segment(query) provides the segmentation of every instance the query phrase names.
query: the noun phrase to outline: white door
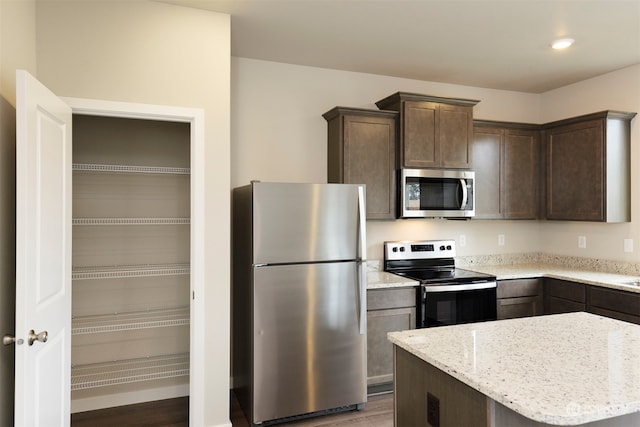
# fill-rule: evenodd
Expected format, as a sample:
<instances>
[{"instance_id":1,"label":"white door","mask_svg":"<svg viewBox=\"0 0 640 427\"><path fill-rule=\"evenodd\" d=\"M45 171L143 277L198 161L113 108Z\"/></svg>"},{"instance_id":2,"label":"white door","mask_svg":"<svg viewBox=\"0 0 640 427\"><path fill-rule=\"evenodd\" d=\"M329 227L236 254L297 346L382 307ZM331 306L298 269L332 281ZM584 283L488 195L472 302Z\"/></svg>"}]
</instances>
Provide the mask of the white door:
<instances>
[{"instance_id":1,"label":"white door","mask_svg":"<svg viewBox=\"0 0 640 427\"><path fill-rule=\"evenodd\" d=\"M16 317L15 378L15 426L66 426L70 425L71 277L71 211L72 109L25 71L18 70L16 76L17 112L16 171ZM29 333L32 329L41 338L31 344Z\"/></svg>"}]
</instances>

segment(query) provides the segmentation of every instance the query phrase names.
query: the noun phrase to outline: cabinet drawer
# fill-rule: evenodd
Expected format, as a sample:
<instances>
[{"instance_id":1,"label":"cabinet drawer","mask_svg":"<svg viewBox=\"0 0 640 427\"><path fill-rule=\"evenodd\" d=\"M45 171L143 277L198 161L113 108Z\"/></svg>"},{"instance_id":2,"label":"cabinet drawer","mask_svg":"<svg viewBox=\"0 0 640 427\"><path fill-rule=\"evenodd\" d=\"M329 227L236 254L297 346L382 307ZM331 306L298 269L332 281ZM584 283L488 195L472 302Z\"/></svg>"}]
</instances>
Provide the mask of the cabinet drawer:
<instances>
[{"instance_id":1,"label":"cabinet drawer","mask_svg":"<svg viewBox=\"0 0 640 427\"><path fill-rule=\"evenodd\" d=\"M417 291L415 287L408 288L388 289L373 289L367 291L367 309L371 310L390 309L395 308L412 307L416 306Z\"/></svg>"},{"instance_id":2,"label":"cabinet drawer","mask_svg":"<svg viewBox=\"0 0 640 427\"><path fill-rule=\"evenodd\" d=\"M640 326L640 316L636 316L611 310L609 310L597 307L590 307L588 312L599 315L607 317L614 319L625 321L632 323L639 324Z\"/></svg>"},{"instance_id":3,"label":"cabinet drawer","mask_svg":"<svg viewBox=\"0 0 640 427\"><path fill-rule=\"evenodd\" d=\"M548 297L548 308L545 310L546 314L555 314L564 313L585 311L585 304L583 303L572 301L567 299L552 297Z\"/></svg>"},{"instance_id":4,"label":"cabinet drawer","mask_svg":"<svg viewBox=\"0 0 640 427\"><path fill-rule=\"evenodd\" d=\"M635 316L640 316L640 294L592 286L589 288L589 304L590 308L598 308L606 310L614 311Z\"/></svg>"},{"instance_id":5,"label":"cabinet drawer","mask_svg":"<svg viewBox=\"0 0 640 427\"><path fill-rule=\"evenodd\" d=\"M542 295L542 280L537 278L533 279L501 280L497 282L497 299L506 298L511 298Z\"/></svg>"},{"instance_id":6,"label":"cabinet drawer","mask_svg":"<svg viewBox=\"0 0 640 427\"><path fill-rule=\"evenodd\" d=\"M527 296L523 297L498 299L497 304L497 319L500 320L514 318L526 317L538 315L542 313L542 295L537 296Z\"/></svg>"},{"instance_id":7,"label":"cabinet drawer","mask_svg":"<svg viewBox=\"0 0 640 427\"><path fill-rule=\"evenodd\" d=\"M545 279L546 288L546 292L548 296L585 304L586 300L585 294L586 288L585 284L578 283L555 279Z\"/></svg>"}]
</instances>

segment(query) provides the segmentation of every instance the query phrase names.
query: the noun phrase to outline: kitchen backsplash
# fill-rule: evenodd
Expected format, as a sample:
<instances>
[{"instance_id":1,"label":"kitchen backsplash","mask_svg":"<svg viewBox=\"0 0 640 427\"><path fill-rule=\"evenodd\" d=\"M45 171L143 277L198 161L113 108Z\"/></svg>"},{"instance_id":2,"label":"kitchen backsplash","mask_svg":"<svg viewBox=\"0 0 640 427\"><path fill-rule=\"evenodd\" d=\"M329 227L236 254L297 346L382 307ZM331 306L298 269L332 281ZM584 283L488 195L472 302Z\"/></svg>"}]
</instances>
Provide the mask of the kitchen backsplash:
<instances>
[{"instance_id":1,"label":"kitchen backsplash","mask_svg":"<svg viewBox=\"0 0 640 427\"><path fill-rule=\"evenodd\" d=\"M540 253L524 253L520 254L485 255L479 256L456 257L456 266L470 268L476 265L531 264L551 264L571 268L617 274L632 275L640 275L640 263L588 258Z\"/></svg>"}]
</instances>

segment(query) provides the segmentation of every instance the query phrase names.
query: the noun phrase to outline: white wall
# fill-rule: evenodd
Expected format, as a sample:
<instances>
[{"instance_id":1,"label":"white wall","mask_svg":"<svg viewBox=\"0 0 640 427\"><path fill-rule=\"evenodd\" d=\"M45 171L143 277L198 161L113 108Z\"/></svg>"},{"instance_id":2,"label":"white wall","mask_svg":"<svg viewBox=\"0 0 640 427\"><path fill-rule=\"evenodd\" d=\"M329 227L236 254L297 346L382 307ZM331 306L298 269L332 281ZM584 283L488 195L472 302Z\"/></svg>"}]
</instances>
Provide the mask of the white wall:
<instances>
[{"instance_id":1,"label":"white wall","mask_svg":"<svg viewBox=\"0 0 640 427\"><path fill-rule=\"evenodd\" d=\"M132 1L120 2L98 0L94 1L37 2L37 42L38 78L55 93L62 96L201 108L205 110L205 163L206 223L205 228L205 290L206 318L204 346L206 363L203 394L196 397L202 400L205 414L192 414L195 425L229 425L229 399L230 259L229 255L230 227L230 149L229 145L230 101L230 17L226 15L149 1Z\"/></svg>"},{"instance_id":2,"label":"white wall","mask_svg":"<svg viewBox=\"0 0 640 427\"><path fill-rule=\"evenodd\" d=\"M336 105L376 109L375 102L397 91L406 91L440 96L467 98L481 100L474 109L475 118L540 123L540 95L486 89L292 65L233 57L232 62L232 167L231 186L243 185L254 179L265 181L326 182L326 164L327 124L321 115ZM538 222L493 221L398 220L396 221L368 221L368 259L379 259L383 257L382 242L386 240L411 239L455 238L464 233L467 237L467 246L458 248L458 255L521 252L538 249ZM497 233L505 234L506 246L497 246Z\"/></svg>"},{"instance_id":3,"label":"white wall","mask_svg":"<svg viewBox=\"0 0 640 427\"><path fill-rule=\"evenodd\" d=\"M640 262L640 117L635 116L631 124L631 193L632 219L630 223L614 224L605 224L581 222L547 222L542 225L540 238L543 243L542 251L551 253L614 260ZM583 114L606 110L616 110L640 113L640 64L541 94L541 118L543 123ZM627 238L633 239L635 252L625 254L622 241ZM578 249L577 241L580 235L587 237L587 249Z\"/></svg>"},{"instance_id":4,"label":"white wall","mask_svg":"<svg viewBox=\"0 0 640 427\"><path fill-rule=\"evenodd\" d=\"M15 70L19 68L26 69L35 74L36 60L35 1L30 0L16 1L2 0L0 4L0 335L14 334L15 304L15 136L16 132L15 121ZM0 426L13 426L14 360L14 346L0 346Z\"/></svg>"}]
</instances>

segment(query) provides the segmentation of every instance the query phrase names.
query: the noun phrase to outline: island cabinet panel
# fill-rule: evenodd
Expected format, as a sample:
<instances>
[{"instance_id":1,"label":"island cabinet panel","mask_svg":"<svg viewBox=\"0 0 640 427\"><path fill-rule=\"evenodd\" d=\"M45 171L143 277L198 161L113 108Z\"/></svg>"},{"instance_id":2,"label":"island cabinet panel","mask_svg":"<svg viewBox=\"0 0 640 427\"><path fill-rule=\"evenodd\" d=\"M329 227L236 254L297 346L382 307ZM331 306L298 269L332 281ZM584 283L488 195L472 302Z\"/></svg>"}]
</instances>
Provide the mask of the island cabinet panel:
<instances>
[{"instance_id":1,"label":"island cabinet panel","mask_svg":"<svg viewBox=\"0 0 640 427\"><path fill-rule=\"evenodd\" d=\"M416 325L416 298L417 292L415 288L403 288L401 289L391 289L371 290L367 291L368 304L367 321L367 383L370 392L391 391L393 379L393 345L387 338L387 333L404 330L415 329Z\"/></svg>"},{"instance_id":2,"label":"island cabinet panel","mask_svg":"<svg viewBox=\"0 0 640 427\"><path fill-rule=\"evenodd\" d=\"M367 219L395 219L396 211L396 176L395 169L397 112L336 107L323 115L328 122L328 183L366 184L366 201Z\"/></svg>"},{"instance_id":3,"label":"island cabinet panel","mask_svg":"<svg viewBox=\"0 0 640 427\"><path fill-rule=\"evenodd\" d=\"M400 112L399 123L398 168L458 168L467 169L471 167L471 143L473 132L473 106L480 101L475 100L446 98L402 92L398 92L375 103L381 109Z\"/></svg>"},{"instance_id":4,"label":"island cabinet panel","mask_svg":"<svg viewBox=\"0 0 640 427\"><path fill-rule=\"evenodd\" d=\"M640 324L640 294L618 290L593 286L589 286L588 291L588 296L587 311L593 313L616 319L630 322Z\"/></svg>"},{"instance_id":5,"label":"island cabinet panel","mask_svg":"<svg viewBox=\"0 0 640 427\"><path fill-rule=\"evenodd\" d=\"M489 417L487 413L489 400L486 396L398 346L394 346L395 357L394 372L397 378L394 387L395 417L394 426L489 426Z\"/></svg>"},{"instance_id":6,"label":"island cabinet panel","mask_svg":"<svg viewBox=\"0 0 640 427\"><path fill-rule=\"evenodd\" d=\"M544 278L544 296L545 314L570 313L568 312L586 311L586 287L584 284L550 278Z\"/></svg>"},{"instance_id":7,"label":"island cabinet panel","mask_svg":"<svg viewBox=\"0 0 640 427\"><path fill-rule=\"evenodd\" d=\"M546 149L546 218L550 220L566 220L612 222L630 222L630 122L636 113L604 111L602 112L546 124L544 128Z\"/></svg>"},{"instance_id":8,"label":"island cabinet panel","mask_svg":"<svg viewBox=\"0 0 640 427\"><path fill-rule=\"evenodd\" d=\"M532 316L543 314L544 310L543 305L543 279L528 279L502 280L497 282L497 320Z\"/></svg>"},{"instance_id":9,"label":"island cabinet panel","mask_svg":"<svg viewBox=\"0 0 640 427\"><path fill-rule=\"evenodd\" d=\"M475 120L474 125L474 135L472 145L473 168L476 174L476 219L537 219L539 210L538 203L539 196L540 142L540 130L538 125Z\"/></svg>"}]
</instances>

